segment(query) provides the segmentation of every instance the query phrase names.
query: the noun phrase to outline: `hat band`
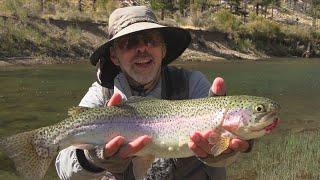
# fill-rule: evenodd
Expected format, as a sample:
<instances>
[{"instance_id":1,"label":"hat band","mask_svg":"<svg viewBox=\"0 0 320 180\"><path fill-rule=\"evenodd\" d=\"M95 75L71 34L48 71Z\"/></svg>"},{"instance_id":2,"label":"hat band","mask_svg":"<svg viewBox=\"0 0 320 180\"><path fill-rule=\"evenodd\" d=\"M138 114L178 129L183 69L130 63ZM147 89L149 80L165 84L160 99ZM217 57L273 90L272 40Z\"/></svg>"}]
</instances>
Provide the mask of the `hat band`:
<instances>
[{"instance_id":1,"label":"hat band","mask_svg":"<svg viewBox=\"0 0 320 180\"><path fill-rule=\"evenodd\" d=\"M120 31L125 28L131 25L132 24L134 24L140 22L149 22L158 24L157 20L156 19L144 16L139 16L141 17L136 17L126 20L128 21L123 21L120 25L119 23L116 27L118 28L109 29L109 36L108 38L110 39Z\"/></svg>"}]
</instances>

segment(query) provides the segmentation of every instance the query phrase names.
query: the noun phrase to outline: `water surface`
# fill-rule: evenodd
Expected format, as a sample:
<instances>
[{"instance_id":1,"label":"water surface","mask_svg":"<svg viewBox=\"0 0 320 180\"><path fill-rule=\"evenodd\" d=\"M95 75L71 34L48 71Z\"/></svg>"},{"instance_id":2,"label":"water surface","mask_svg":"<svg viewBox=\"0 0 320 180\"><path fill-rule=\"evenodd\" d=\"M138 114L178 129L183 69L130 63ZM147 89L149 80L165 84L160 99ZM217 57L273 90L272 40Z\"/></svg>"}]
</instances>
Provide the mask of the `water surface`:
<instances>
[{"instance_id":1,"label":"water surface","mask_svg":"<svg viewBox=\"0 0 320 180\"><path fill-rule=\"evenodd\" d=\"M275 131L273 135L275 136L292 131L298 131L313 130L320 127L320 87L320 60L286 59L276 59L265 61L244 61L222 62L200 62L178 63L174 65L192 69L199 70L205 74L211 82L217 76L221 76L226 80L228 95L236 95L243 94L269 97L279 102L282 107L281 116L281 124ZM37 128L58 122L67 116L67 109L77 105L95 78L94 68L87 64L70 64L68 65L47 65L28 67L0 67L0 80L1 84L0 93L0 137L9 135ZM13 165L11 161L0 151L0 179L7 178L14 179L18 178L14 175ZM56 178L54 169L52 167L47 178L49 179Z\"/></svg>"}]
</instances>

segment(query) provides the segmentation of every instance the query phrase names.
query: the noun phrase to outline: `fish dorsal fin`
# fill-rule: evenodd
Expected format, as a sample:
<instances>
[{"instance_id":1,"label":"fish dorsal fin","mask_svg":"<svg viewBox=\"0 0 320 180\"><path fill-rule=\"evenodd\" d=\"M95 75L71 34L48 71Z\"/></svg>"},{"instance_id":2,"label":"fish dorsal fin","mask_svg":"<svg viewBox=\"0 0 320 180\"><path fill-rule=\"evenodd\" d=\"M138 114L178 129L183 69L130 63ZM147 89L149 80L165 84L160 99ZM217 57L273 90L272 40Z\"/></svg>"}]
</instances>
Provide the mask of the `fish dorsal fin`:
<instances>
[{"instance_id":1,"label":"fish dorsal fin","mask_svg":"<svg viewBox=\"0 0 320 180\"><path fill-rule=\"evenodd\" d=\"M86 107L77 106L75 107L71 107L68 111L68 116L72 117L85 111L90 108Z\"/></svg>"},{"instance_id":2,"label":"fish dorsal fin","mask_svg":"<svg viewBox=\"0 0 320 180\"><path fill-rule=\"evenodd\" d=\"M135 103L143 101L152 100L156 99L155 98L147 97L136 96L132 96L128 98L125 102L126 103Z\"/></svg>"}]
</instances>

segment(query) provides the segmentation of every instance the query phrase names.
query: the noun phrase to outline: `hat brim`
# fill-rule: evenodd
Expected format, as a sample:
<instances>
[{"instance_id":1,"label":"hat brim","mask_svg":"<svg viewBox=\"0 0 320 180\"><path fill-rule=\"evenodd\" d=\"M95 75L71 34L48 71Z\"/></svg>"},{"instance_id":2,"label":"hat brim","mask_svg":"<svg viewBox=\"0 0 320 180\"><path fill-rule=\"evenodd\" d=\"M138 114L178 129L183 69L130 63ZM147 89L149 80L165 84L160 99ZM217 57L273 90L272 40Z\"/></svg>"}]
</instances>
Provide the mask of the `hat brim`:
<instances>
[{"instance_id":1,"label":"hat brim","mask_svg":"<svg viewBox=\"0 0 320 180\"><path fill-rule=\"evenodd\" d=\"M191 38L189 31L181 28L164 26L159 24L147 22L139 22L129 25L128 27L124 28L120 31L113 37L94 51L90 57L90 61L92 65L96 65L99 60L103 61L104 67L103 71L108 73L102 75L106 78L112 80L119 72L119 67L113 64L110 58L110 54L109 50L110 46L114 40L122 36L136 32L153 29L158 29L163 36L166 46L166 55L163 59L162 64L166 65L170 63L179 57L190 44Z\"/></svg>"}]
</instances>

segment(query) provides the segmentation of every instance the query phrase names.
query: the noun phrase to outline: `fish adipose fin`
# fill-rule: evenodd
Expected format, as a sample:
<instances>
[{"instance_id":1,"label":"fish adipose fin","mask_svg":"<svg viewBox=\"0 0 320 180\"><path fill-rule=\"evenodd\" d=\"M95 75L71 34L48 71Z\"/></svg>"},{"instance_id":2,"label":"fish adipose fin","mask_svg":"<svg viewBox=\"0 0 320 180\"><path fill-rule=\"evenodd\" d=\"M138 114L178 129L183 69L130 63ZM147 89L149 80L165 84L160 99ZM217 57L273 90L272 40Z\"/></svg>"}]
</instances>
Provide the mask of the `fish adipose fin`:
<instances>
[{"instance_id":1,"label":"fish adipose fin","mask_svg":"<svg viewBox=\"0 0 320 180\"><path fill-rule=\"evenodd\" d=\"M0 148L4 150L9 157L9 158L13 160L16 168L19 174L23 179L31 180L36 180L43 179L50 164L54 156L49 156L49 153L43 148L38 148L38 152L34 145L34 137L37 131L30 131L11 136L6 138L0 138ZM42 156L37 155L42 153Z\"/></svg>"},{"instance_id":2,"label":"fish adipose fin","mask_svg":"<svg viewBox=\"0 0 320 180\"><path fill-rule=\"evenodd\" d=\"M214 145L213 146L211 149L211 155L212 153L215 157L219 155L224 151L228 149L229 145L230 139L229 137L225 137L221 136L210 140L210 136L209 139L209 143Z\"/></svg>"},{"instance_id":3,"label":"fish adipose fin","mask_svg":"<svg viewBox=\"0 0 320 180\"><path fill-rule=\"evenodd\" d=\"M72 117L77 115L78 114L79 114L89 109L90 108L86 107L77 106L75 107L71 107L68 111L68 116Z\"/></svg>"}]
</instances>

